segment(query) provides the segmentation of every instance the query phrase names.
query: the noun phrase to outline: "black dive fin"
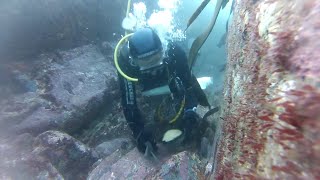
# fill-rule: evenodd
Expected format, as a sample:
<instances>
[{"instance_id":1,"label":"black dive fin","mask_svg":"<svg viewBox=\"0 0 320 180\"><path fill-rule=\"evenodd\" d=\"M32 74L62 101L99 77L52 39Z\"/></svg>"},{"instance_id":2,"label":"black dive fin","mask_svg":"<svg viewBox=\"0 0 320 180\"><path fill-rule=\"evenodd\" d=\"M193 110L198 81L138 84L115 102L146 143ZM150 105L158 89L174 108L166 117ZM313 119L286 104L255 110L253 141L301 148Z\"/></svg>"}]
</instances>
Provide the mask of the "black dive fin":
<instances>
[{"instance_id":1,"label":"black dive fin","mask_svg":"<svg viewBox=\"0 0 320 180\"><path fill-rule=\"evenodd\" d=\"M146 157L150 157L150 155L153 159L154 160L157 162L161 162L159 160L154 153L155 152L150 142L147 141L145 144L146 145L146 149L144 155Z\"/></svg>"}]
</instances>

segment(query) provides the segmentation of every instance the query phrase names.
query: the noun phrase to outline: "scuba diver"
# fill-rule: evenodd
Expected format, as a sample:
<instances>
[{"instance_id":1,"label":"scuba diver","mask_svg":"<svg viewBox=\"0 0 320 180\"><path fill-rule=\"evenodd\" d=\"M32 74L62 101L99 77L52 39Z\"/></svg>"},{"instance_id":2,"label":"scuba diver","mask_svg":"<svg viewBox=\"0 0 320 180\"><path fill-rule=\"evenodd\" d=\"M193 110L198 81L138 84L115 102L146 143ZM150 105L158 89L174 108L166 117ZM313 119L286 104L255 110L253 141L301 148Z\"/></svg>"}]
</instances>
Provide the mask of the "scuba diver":
<instances>
[{"instance_id":1,"label":"scuba diver","mask_svg":"<svg viewBox=\"0 0 320 180\"><path fill-rule=\"evenodd\" d=\"M180 46L173 42L169 42L167 48L163 47L160 38L152 28L147 27L139 29L131 35L115 56L119 60L115 60L124 73L131 77L137 77L138 81L136 82L130 80L118 72L121 94L121 101L125 118L130 128L137 143L137 146L140 152L145 153L148 149L154 152L157 151L157 143L161 136L162 142L168 142L178 137L183 139L182 142L185 143L189 141L194 137L193 135L200 123L201 117L196 113L196 109L199 104L203 106L210 106L196 78L192 73L188 65L186 54ZM141 88L142 95L149 96L163 94L164 90L170 94L167 99L175 104L171 109L175 112L173 118L161 117L163 112L157 112L156 121L146 121L138 107L137 100L137 87ZM166 136L175 136L173 137L164 137Z\"/></svg>"}]
</instances>

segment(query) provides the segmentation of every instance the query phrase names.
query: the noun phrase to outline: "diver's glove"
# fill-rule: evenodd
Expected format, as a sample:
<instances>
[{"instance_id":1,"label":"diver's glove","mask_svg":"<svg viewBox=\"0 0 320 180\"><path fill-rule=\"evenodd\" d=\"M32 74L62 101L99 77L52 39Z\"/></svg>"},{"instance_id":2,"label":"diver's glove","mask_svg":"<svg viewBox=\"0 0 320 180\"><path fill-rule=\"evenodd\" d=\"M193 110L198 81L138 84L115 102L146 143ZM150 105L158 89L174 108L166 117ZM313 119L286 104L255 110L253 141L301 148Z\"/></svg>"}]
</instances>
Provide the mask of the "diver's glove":
<instances>
[{"instance_id":1,"label":"diver's glove","mask_svg":"<svg viewBox=\"0 0 320 180\"><path fill-rule=\"evenodd\" d=\"M194 131L197 131L198 126L201 118L200 117L195 111L194 109L188 109L184 112L183 119L183 127L185 131L185 141L187 141L191 139L193 134L194 134Z\"/></svg>"},{"instance_id":2,"label":"diver's glove","mask_svg":"<svg viewBox=\"0 0 320 180\"><path fill-rule=\"evenodd\" d=\"M154 152L157 151L157 148L154 136L151 128L147 128L145 127L140 133L137 138L137 146L139 151L143 153L146 153L146 150L151 150ZM147 148L148 146L148 149Z\"/></svg>"},{"instance_id":3,"label":"diver's glove","mask_svg":"<svg viewBox=\"0 0 320 180\"><path fill-rule=\"evenodd\" d=\"M170 90L173 94L174 97L183 97L185 94L185 89L181 79L178 77L174 77L169 80L169 86Z\"/></svg>"}]
</instances>

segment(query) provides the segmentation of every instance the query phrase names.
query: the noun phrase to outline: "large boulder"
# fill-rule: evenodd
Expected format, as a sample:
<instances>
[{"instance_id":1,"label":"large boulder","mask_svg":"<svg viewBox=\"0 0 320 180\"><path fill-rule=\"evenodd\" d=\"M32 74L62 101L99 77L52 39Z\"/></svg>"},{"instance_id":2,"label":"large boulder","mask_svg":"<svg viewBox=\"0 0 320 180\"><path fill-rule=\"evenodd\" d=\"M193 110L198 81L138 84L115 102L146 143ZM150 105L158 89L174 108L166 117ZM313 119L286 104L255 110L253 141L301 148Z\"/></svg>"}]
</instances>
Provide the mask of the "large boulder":
<instances>
[{"instance_id":1,"label":"large boulder","mask_svg":"<svg viewBox=\"0 0 320 180\"><path fill-rule=\"evenodd\" d=\"M98 153L100 157L107 157L116 151L128 151L132 149L133 149L134 145L131 139L127 138L117 138L109 141L106 141L102 143L95 147L96 152Z\"/></svg>"},{"instance_id":2,"label":"large boulder","mask_svg":"<svg viewBox=\"0 0 320 180\"><path fill-rule=\"evenodd\" d=\"M179 179L183 180L196 179L204 179L203 171L202 170L200 165L201 163L197 155L191 153L186 151L184 151L174 155L169 159L165 162L162 165L157 171L155 174L151 174L146 178L149 179Z\"/></svg>"},{"instance_id":3,"label":"large boulder","mask_svg":"<svg viewBox=\"0 0 320 180\"><path fill-rule=\"evenodd\" d=\"M33 145L34 137L30 134L26 133L18 136L9 140L0 139L1 144L0 149L0 160L1 158L0 167L0 179L13 179L17 180L30 179L47 179L62 180L63 178L54 166L48 161L38 156L35 156L32 152L33 148L32 143Z\"/></svg>"},{"instance_id":4,"label":"large boulder","mask_svg":"<svg viewBox=\"0 0 320 180\"><path fill-rule=\"evenodd\" d=\"M41 55L30 64L22 62L12 64L14 70L14 77L19 77L12 87L21 86L21 92L10 92L8 96L1 99L0 121L2 146L0 153L4 160L0 164L2 170L1 175L6 178L21 179L25 177L31 179L35 177L57 179L71 179L75 177L79 179L85 179L89 170L98 159L98 155L84 144L64 132L70 133L75 137L93 146L102 143L96 147L101 157L108 157L112 159L114 153L119 153L116 159L133 148L133 142L127 138L120 138L109 141L105 140L123 136L127 136L131 134L127 127L118 101L112 99L119 99L116 72L111 60L111 55L106 55L113 47L112 43L106 43L100 47L89 45L66 51L57 51L53 53L46 53ZM104 48L106 54L101 53L100 48ZM18 143L10 143L11 140Z\"/></svg>"},{"instance_id":5,"label":"large boulder","mask_svg":"<svg viewBox=\"0 0 320 180\"><path fill-rule=\"evenodd\" d=\"M1 99L1 109L0 114L1 134L19 134L27 132L36 135L50 129L61 129L68 132L74 132L89 123L103 110L110 113L114 104L106 102L118 97L115 68L111 63L111 59L105 58L97 47L93 45L87 45L67 51L59 51L55 53L43 54L31 64L22 63L13 65L18 75L27 77L28 81L35 82L37 88L30 90L27 88L19 94L13 94L5 99ZM21 67L19 70L15 67Z\"/></svg>"},{"instance_id":6,"label":"large boulder","mask_svg":"<svg viewBox=\"0 0 320 180\"><path fill-rule=\"evenodd\" d=\"M137 148L135 148L120 159L112 156L106 158L89 174L88 178L89 180L104 179L143 179L147 177L150 173L155 172L157 166L153 162L149 160L140 152L139 152Z\"/></svg>"},{"instance_id":7,"label":"large boulder","mask_svg":"<svg viewBox=\"0 0 320 180\"><path fill-rule=\"evenodd\" d=\"M34 146L33 154L38 157L41 157L52 164L62 175L66 179L84 179L87 177L87 173L91 167L98 159L96 152L91 149L84 144L72 137L65 133L57 131L48 131L41 134L35 139Z\"/></svg>"},{"instance_id":8,"label":"large boulder","mask_svg":"<svg viewBox=\"0 0 320 180\"><path fill-rule=\"evenodd\" d=\"M205 177L203 173L203 168L201 168L201 163L197 155L186 151L181 152L173 155L165 151L159 154L159 160L156 160L150 157L149 158L145 156L135 148L127 154L125 156L121 157L116 153L104 159L96 168L92 170L87 179L155 179L181 179L185 180L190 179L200 179Z\"/></svg>"}]
</instances>

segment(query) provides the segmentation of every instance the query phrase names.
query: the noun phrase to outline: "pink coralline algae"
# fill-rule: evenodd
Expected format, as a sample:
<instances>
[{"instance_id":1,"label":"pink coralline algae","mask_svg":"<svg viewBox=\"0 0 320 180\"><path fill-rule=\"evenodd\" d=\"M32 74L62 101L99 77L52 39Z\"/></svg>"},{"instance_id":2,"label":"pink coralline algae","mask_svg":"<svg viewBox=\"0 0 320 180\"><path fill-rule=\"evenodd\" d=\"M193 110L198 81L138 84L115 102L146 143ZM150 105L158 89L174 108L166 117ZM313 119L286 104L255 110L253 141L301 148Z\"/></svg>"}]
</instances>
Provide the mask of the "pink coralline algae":
<instances>
[{"instance_id":1,"label":"pink coralline algae","mask_svg":"<svg viewBox=\"0 0 320 180\"><path fill-rule=\"evenodd\" d=\"M299 1L273 0L244 0L237 1L232 25L229 29L228 46L228 70L226 75L225 88L224 92L225 96L222 127L223 132L216 157L215 171L210 178L217 179L320 179L320 173L320 73L320 22L319 18L320 12L320 2L316 0Z\"/></svg>"}]
</instances>

